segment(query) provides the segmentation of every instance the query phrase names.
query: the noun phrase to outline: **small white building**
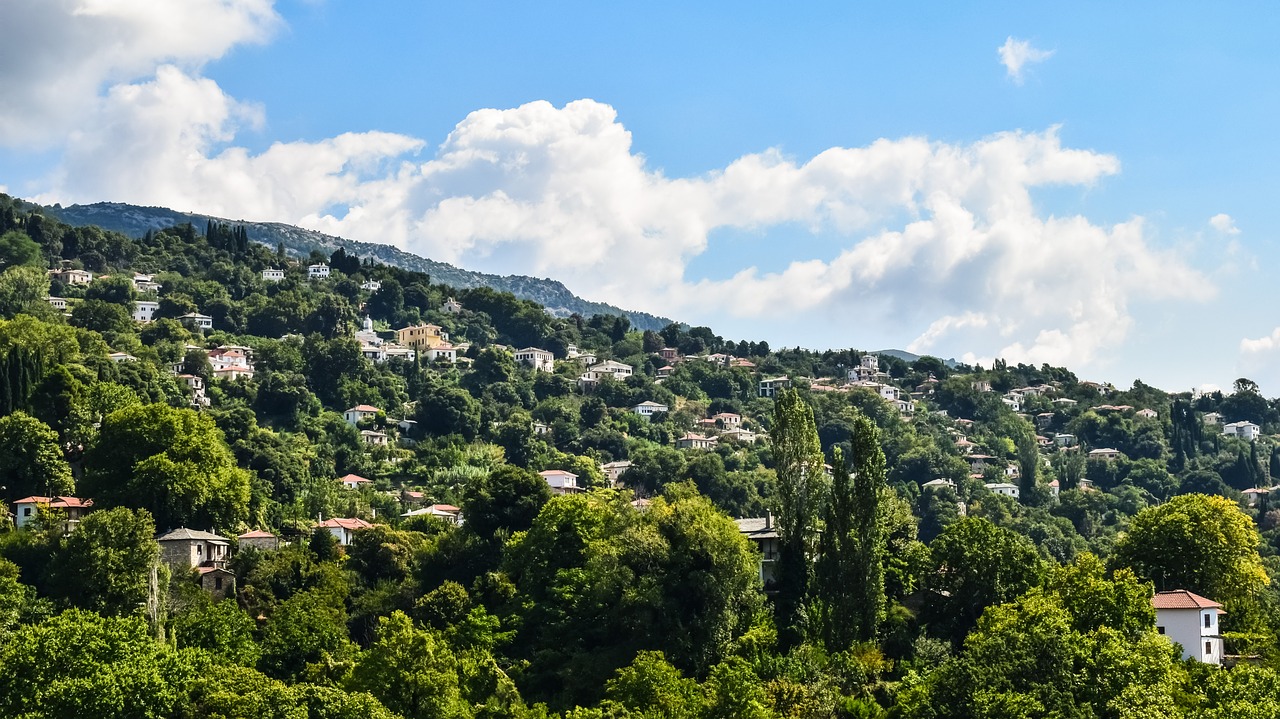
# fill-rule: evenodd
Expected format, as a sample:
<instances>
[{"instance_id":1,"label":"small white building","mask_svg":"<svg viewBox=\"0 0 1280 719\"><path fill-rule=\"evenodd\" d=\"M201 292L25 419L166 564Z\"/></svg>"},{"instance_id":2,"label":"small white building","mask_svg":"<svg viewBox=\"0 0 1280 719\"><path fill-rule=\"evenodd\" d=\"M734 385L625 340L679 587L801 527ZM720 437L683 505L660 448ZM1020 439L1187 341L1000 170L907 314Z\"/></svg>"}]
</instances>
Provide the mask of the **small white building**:
<instances>
[{"instance_id":1,"label":"small white building","mask_svg":"<svg viewBox=\"0 0 1280 719\"><path fill-rule=\"evenodd\" d=\"M113 352L108 355L109 359L116 363L137 361L138 358L130 354L122 352Z\"/></svg>"},{"instance_id":2,"label":"small white building","mask_svg":"<svg viewBox=\"0 0 1280 719\"><path fill-rule=\"evenodd\" d=\"M341 546L349 546L354 536L355 532L372 527L370 523L358 518L333 518L322 522L317 526L329 531L338 541Z\"/></svg>"},{"instance_id":3,"label":"small white building","mask_svg":"<svg viewBox=\"0 0 1280 719\"><path fill-rule=\"evenodd\" d=\"M52 296L45 298L53 308L60 311L65 311L68 306L68 302L65 298Z\"/></svg>"},{"instance_id":4,"label":"small white building","mask_svg":"<svg viewBox=\"0 0 1280 719\"><path fill-rule=\"evenodd\" d=\"M347 490L357 490L364 486L372 485L372 481L354 474L348 474L338 479Z\"/></svg>"},{"instance_id":5,"label":"small white building","mask_svg":"<svg viewBox=\"0 0 1280 719\"><path fill-rule=\"evenodd\" d=\"M370 430L361 430L361 437L365 444L372 446L386 446L389 442L387 434L382 432Z\"/></svg>"},{"instance_id":6,"label":"small white building","mask_svg":"<svg viewBox=\"0 0 1280 719\"><path fill-rule=\"evenodd\" d=\"M646 401L632 407L631 411L638 415L647 419L651 418L655 413L665 413L669 409L667 405L651 401Z\"/></svg>"},{"instance_id":7,"label":"small white building","mask_svg":"<svg viewBox=\"0 0 1280 719\"><path fill-rule=\"evenodd\" d=\"M694 433L687 433L675 441L676 447L680 449L699 449L703 450L712 449L718 444L717 438L702 435Z\"/></svg>"},{"instance_id":8,"label":"small white building","mask_svg":"<svg viewBox=\"0 0 1280 719\"><path fill-rule=\"evenodd\" d=\"M1252 442L1260 435L1260 429L1259 425L1246 421L1239 421L1222 425L1223 435L1236 437L1243 440Z\"/></svg>"},{"instance_id":9,"label":"small white building","mask_svg":"<svg viewBox=\"0 0 1280 719\"><path fill-rule=\"evenodd\" d=\"M1017 484L1005 483L987 483L983 486L991 492L1016 499L1018 499L1020 494L1020 489Z\"/></svg>"},{"instance_id":10,"label":"small white building","mask_svg":"<svg viewBox=\"0 0 1280 719\"><path fill-rule=\"evenodd\" d=\"M132 314L133 318L136 322L146 323L152 321L156 312L159 310L159 302L143 300L135 301L135 306Z\"/></svg>"},{"instance_id":11,"label":"small white building","mask_svg":"<svg viewBox=\"0 0 1280 719\"><path fill-rule=\"evenodd\" d=\"M278 282L283 280L285 276L284 270L270 268L262 270L261 275L263 280L269 282Z\"/></svg>"},{"instance_id":12,"label":"small white building","mask_svg":"<svg viewBox=\"0 0 1280 719\"><path fill-rule=\"evenodd\" d=\"M758 388L758 396L764 398L775 398L777 394L780 390L791 386L791 381L789 377L783 376L782 377L768 378L760 380Z\"/></svg>"},{"instance_id":13,"label":"small white building","mask_svg":"<svg viewBox=\"0 0 1280 719\"><path fill-rule=\"evenodd\" d=\"M447 313L454 314L459 314L464 307L452 297L449 297L447 301L442 305L442 309Z\"/></svg>"},{"instance_id":14,"label":"small white building","mask_svg":"<svg viewBox=\"0 0 1280 719\"><path fill-rule=\"evenodd\" d=\"M551 352L537 348L530 347L515 351L514 356L516 361L528 365L537 371L553 372L554 366L554 356Z\"/></svg>"},{"instance_id":15,"label":"small white building","mask_svg":"<svg viewBox=\"0 0 1280 719\"><path fill-rule=\"evenodd\" d=\"M630 469L632 464L630 460L618 460L611 462L602 464L601 469L606 479L612 487L618 488L621 484L621 476Z\"/></svg>"},{"instance_id":16,"label":"small white building","mask_svg":"<svg viewBox=\"0 0 1280 719\"><path fill-rule=\"evenodd\" d=\"M424 356L430 362L443 362L454 363L457 359L457 349L451 344L445 343L434 347L430 347L425 350Z\"/></svg>"},{"instance_id":17,"label":"small white building","mask_svg":"<svg viewBox=\"0 0 1280 719\"><path fill-rule=\"evenodd\" d=\"M1158 418L1159 414L1156 411L1149 408L1144 408L1136 412L1136 416L1146 419L1153 419Z\"/></svg>"},{"instance_id":18,"label":"small white building","mask_svg":"<svg viewBox=\"0 0 1280 719\"><path fill-rule=\"evenodd\" d=\"M1222 609L1220 604L1186 590L1176 590L1155 593L1151 601L1156 611L1156 630L1182 648L1182 658L1220 666L1223 655L1223 645L1219 622Z\"/></svg>"},{"instance_id":19,"label":"small white building","mask_svg":"<svg viewBox=\"0 0 1280 719\"><path fill-rule=\"evenodd\" d=\"M1214 412L1206 413L1201 417L1204 424L1222 424L1223 417L1220 413Z\"/></svg>"},{"instance_id":20,"label":"small white building","mask_svg":"<svg viewBox=\"0 0 1280 719\"><path fill-rule=\"evenodd\" d=\"M621 381L634 374L634 368L630 365L612 360L607 360L593 365L588 368L588 374L594 373L598 376L607 373L613 375L616 380Z\"/></svg>"},{"instance_id":21,"label":"small white building","mask_svg":"<svg viewBox=\"0 0 1280 719\"><path fill-rule=\"evenodd\" d=\"M160 283L155 281L155 274L150 274L134 273L132 280L136 290L142 293L155 293L160 291L162 287Z\"/></svg>"},{"instance_id":22,"label":"small white building","mask_svg":"<svg viewBox=\"0 0 1280 719\"><path fill-rule=\"evenodd\" d=\"M376 292L380 290L382 285L381 281L372 280L361 283L361 289L370 292Z\"/></svg>"},{"instance_id":23,"label":"small white building","mask_svg":"<svg viewBox=\"0 0 1280 719\"><path fill-rule=\"evenodd\" d=\"M93 279L93 274L89 271L73 269L58 269L54 270L50 270L50 275L53 279L57 279L67 285L87 285L92 283Z\"/></svg>"},{"instance_id":24,"label":"small white building","mask_svg":"<svg viewBox=\"0 0 1280 719\"><path fill-rule=\"evenodd\" d=\"M323 263L310 265L308 267L308 278L313 280L322 279L327 279L330 275L330 269L328 265Z\"/></svg>"},{"instance_id":25,"label":"small white building","mask_svg":"<svg viewBox=\"0 0 1280 719\"><path fill-rule=\"evenodd\" d=\"M374 418L381 410L378 408L365 404L360 404L344 411L343 416L348 423L353 425L357 424L361 421Z\"/></svg>"},{"instance_id":26,"label":"small white building","mask_svg":"<svg viewBox=\"0 0 1280 719\"><path fill-rule=\"evenodd\" d=\"M935 490L939 490L943 488L948 488L955 489L955 484L952 480L945 478L937 478L922 484L922 489L928 491Z\"/></svg>"},{"instance_id":27,"label":"small white building","mask_svg":"<svg viewBox=\"0 0 1280 719\"><path fill-rule=\"evenodd\" d=\"M1100 448L1089 451L1088 455L1088 459L1093 460L1098 459L1106 461L1113 461L1123 456L1121 452L1113 448Z\"/></svg>"},{"instance_id":28,"label":"small white building","mask_svg":"<svg viewBox=\"0 0 1280 719\"><path fill-rule=\"evenodd\" d=\"M179 319L181 323L191 328L201 330L209 330L213 329L213 317L199 313L193 312L181 316Z\"/></svg>"},{"instance_id":29,"label":"small white building","mask_svg":"<svg viewBox=\"0 0 1280 719\"><path fill-rule=\"evenodd\" d=\"M544 470L539 473L547 482L553 494L560 495L575 493L582 490L577 483L578 476L576 474L562 470Z\"/></svg>"},{"instance_id":30,"label":"small white building","mask_svg":"<svg viewBox=\"0 0 1280 719\"><path fill-rule=\"evenodd\" d=\"M13 517L16 529L21 529L38 518L39 507L60 511L66 514L67 523L77 522L92 509L93 503L92 499L82 499L70 496L55 497L29 496L15 501Z\"/></svg>"}]
</instances>

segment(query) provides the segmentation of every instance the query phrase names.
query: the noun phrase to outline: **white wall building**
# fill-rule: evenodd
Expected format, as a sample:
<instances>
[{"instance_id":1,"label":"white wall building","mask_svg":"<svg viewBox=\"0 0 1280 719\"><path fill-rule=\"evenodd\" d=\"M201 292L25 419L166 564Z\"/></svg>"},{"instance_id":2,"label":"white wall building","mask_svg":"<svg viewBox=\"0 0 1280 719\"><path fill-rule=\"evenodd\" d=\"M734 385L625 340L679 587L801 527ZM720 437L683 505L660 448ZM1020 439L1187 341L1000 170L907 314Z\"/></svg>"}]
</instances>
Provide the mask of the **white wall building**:
<instances>
[{"instance_id":1,"label":"white wall building","mask_svg":"<svg viewBox=\"0 0 1280 719\"><path fill-rule=\"evenodd\" d=\"M1183 658L1217 665L1222 663L1223 646L1219 623L1221 611L1221 604L1185 590L1157 592L1151 601L1156 611L1156 627L1158 632L1181 646Z\"/></svg>"},{"instance_id":2,"label":"white wall building","mask_svg":"<svg viewBox=\"0 0 1280 719\"><path fill-rule=\"evenodd\" d=\"M1016 499L1018 499L1020 494L1020 489L1017 485L1009 483L987 483L983 486L991 492Z\"/></svg>"},{"instance_id":3,"label":"white wall building","mask_svg":"<svg viewBox=\"0 0 1280 719\"><path fill-rule=\"evenodd\" d=\"M327 279L330 274L330 269L328 265L321 263L321 264L308 265L308 275L309 279Z\"/></svg>"},{"instance_id":4,"label":"white wall building","mask_svg":"<svg viewBox=\"0 0 1280 719\"><path fill-rule=\"evenodd\" d=\"M264 269L261 274L264 281L271 282L278 282L283 280L285 275L284 271L280 269Z\"/></svg>"},{"instance_id":5,"label":"white wall building","mask_svg":"<svg viewBox=\"0 0 1280 719\"><path fill-rule=\"evenodd\" d=\"M562 470L544 470L539 473L547 482L553 494L560 495L574 493L580 491L577 481L578 477L576 474Z\"/></svg>"},{"instance_id":6,"label":"white wall building","mask_svg":"<svg viewBox=\"0 0 1280 719\"><path fill-rule=\"evenodd\" d=\"M666 405L651 401L646 401L632 407L631 411L647 419L657 413L667 412L669 408Z\"/></svg>"},{"instance_id":7,"label":"white wall building","mask_svg":"<svg viewBox=\"0 0 1280 719\"><path fill-rule=\"evenodd\" d=\"M1260 429L1259 425L1246 421L1240 421L1222 425L1223 436L1233 436L1246 441L1253 441L1260 435Z\"/></svg>"},{"instance_id":8,"label":"white wall building","mask_svg":"<svg viewBox=\"0 0 1280 719\"><path fill-rule=\"evenodd\" d=\"M139 300L135 302L135 307L133 311L133 319L138 322L151 322L155 314L159 309L159 303L154 301Z\"/></svg>"},{"instance_id":9,"label":"white wall building","mask_svg":"<svg viewBox=\"0 0 1280 719\"><path fill-rule=\"evenodd\" d=\"M528 365L538 371L552 372L554 368L553 362L555 357L551 352L537 348L529 347L514 352L514 357L516 361Z\"/></svg>"}]
</instances>

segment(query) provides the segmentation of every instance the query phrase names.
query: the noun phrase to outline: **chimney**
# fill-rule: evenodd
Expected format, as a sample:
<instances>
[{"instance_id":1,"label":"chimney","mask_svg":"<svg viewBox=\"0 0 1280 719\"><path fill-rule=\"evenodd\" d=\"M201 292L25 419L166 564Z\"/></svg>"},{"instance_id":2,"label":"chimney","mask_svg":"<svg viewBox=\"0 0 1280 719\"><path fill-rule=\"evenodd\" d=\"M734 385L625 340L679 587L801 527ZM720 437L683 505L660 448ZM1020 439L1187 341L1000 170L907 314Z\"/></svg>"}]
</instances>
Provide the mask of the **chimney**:
<instances>
[{"instance_id":1,"label":"chimney","mask_svg":"<svg viewBox=\"0 0 1280 719\"><path fill-rule=\"evenodd\" d=\"M765 529L771 529L773 525L773 515L771 511L767 511L765 519Z\"/></svg>"}]
</instances>

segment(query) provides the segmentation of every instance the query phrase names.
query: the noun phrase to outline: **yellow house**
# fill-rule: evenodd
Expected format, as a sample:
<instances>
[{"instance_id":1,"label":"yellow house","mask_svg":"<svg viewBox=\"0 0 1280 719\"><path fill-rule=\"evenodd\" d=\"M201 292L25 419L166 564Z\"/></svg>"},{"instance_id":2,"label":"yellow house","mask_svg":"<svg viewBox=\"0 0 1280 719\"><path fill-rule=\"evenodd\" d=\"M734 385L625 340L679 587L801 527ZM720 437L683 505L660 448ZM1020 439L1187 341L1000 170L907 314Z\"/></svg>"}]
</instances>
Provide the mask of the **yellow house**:
<instances>
[{"instance_id":1,"label":"yellow house","mask_svg":"<svg viewBox=\"0 0 1280 719\"><path fill-rule=\"evenodd\" d=\"M433 348L448 342L448 334L439 326L432 324L420 324L396 330L397 344L419 350Z\"/></svg>"}]
</instances>

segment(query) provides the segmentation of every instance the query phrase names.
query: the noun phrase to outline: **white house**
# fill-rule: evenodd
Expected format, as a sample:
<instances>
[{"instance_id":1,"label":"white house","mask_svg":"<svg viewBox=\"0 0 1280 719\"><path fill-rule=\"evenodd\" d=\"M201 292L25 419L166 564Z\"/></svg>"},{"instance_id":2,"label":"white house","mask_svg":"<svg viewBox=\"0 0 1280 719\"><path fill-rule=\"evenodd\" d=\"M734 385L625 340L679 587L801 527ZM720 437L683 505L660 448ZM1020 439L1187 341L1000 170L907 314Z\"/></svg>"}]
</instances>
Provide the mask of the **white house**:
<instances>
[{"instance_id":1,"label":"white house","mask_svg":"<svg viewBox=\"0 0 1280 719\"><path fill-rule=\"evenodd\" d=\"M1260 435L1260 429L1259 425L1246 421L1233 422L1222 426L1223 436L1233 436L1248 441L1253 441Z\"/></svg>"},{"instance_id":2,"label":"white house","mask_svg":"<svg viewBox=\"0 0 1280 719\"><path fill-rule=\"evenodd\" d=\"M145 293L159 292L161 288L161 284L155 281L155 275L151 274L134 273L132 280L137 291Z\"/></svg>"},{"instance_id":3,"label":"white house","mask_svg":"<svg viewBox=\"0 0 1280 719\"><path fill-rule=\"evenodd\" d=\"M987 483L983 486L991 492L1016 499L1018 499L1020 494L1020 489L1017 485L1009 483Z\"/></svg>"},{"instance_id":4,"label":"white house","mask_svg":"<svg viewBox=\"0 0 1280 719\"><path fill-rule=\"evenodd\" d=\"M619 460L600 465L602 472L611 486L616 487L620 486L620 478L625 472L631 468L631 460Z\"/></svg>"},{"instance_id":5,"label":"white house","mask_svg":"<svg viewBox=\"0 0 1280 719\"><path fill-rule=\"evenodd\" d=\"M1220 413L1214 412L1206 413L1201 417L1204 424L1222 424L1223 417Z\"/></svg>"},{"instance_id":6,"label":"white house","mask_svg":"<svg viewBox=\"0 0 1280 719\"><path fill-rule=\"evenodd\" d=\"M713 449L718 443L717 438L700 435L695 433L687 433L675 441L676 447L680 449Z\"/></svg>"},{"instance_id":7,"label":"white house","mask_svg":"<svg viewBox=\"0 0 1280 719\"><path fill-rule=\"evenodd\" d=\"M107 355L115 363L137 361L138 358L130 354L122 352L114 352Z\"/></svg>"},{"instance_id":8,"label":"white house","mask_svg":"<svg viewBox=\"0 0 1280 719\"><path fill-rule=\"evenodd\" d=\"M350 424L354 425L364 420L374 418L381 410L378 408L365 404L361 404L344 411L343 415L345 420Z\"/></svg>"},{"instance_id":9,"label":"white house","mask_svg":"<svg viewBox=\"0 0 1280 719\"><path fill-rule=\"evenodd\" d=\"M551 352L537 348L529 347L516 351L514 355L515 360L528 365L537 371L552 372L554 368L553 364L554 356Z\"/></svg>"},{"instance_id":10,"label":"white house","mask_svg":"<svg viewBox=\"0 0 1280 719\"><path fill-rule=\"evenodd\" d=\"M1088 459L1099 459L1107 461L1112 461L1120 458L1123 456L1121 452L1113 448L1100 448L1089 451L1088 455Z\"/></svg>"},{"instance_id":11,"label":"white house","mask_svg":"<svg viewBox=\"0 0 1280 719\"><path fill-rule=\"evenodd\" d=\"M328 265L323 263L317 264L309 265L308 270L308 278L313 280L318 279L327 279L330 274L330 269Z\"/></svg>"},{"instance_id":12,"label":"white house","mask_svg":"<svg viewBox=\"0 0 1280 719\"><path fill-rule=\"evenodd\" d=\"M71 269L58 269L49 271L52 278L57 279L68 285L87 285L92 283L93 279L93 275L90 271Z\"/></svg>"},{"instance_id":13,"label":"white house","mask_svg":"<svg viewBox=\"0 0 1280 719\"><path fill-rule=\"evenodd\" d=\"M1154 419L1158 417L1158 412L1149 408L1144 408L1136 412L1136 416L1146 419Z\"/></svg>"},{"instance_id":14,"label":"white house","mask_svg":"<svg viewBox=\"0 0 1280 719\"><path fill-rule=\"evenodd\" d=\"M547 482L553 494L561 495L579 492L580 490L577 483L578 476L573 473L562 470L544 470L539 473Z\"/></svg>"},{"instance_id":15,"label":"white house","mask_svg":"<svg viewBox=\"0 0 1280 719\"><path fill-rule=\"evenodd\" d=\"M213 317L199 313L193 312L182 315L179 319L181 323L195 329L204 330L211 330L213 327Z\"/></svg>"},{"instance_id":16,"label":"white house","mask_svg":"<svg viewBox=\"0 0 1280 719\"><path fill-rule=\"evenodd\" d=\"M758 390L758 396L764 398L775 398L779 390L792 386L790 377L782 376L780 377L760 379Z\"/></svg>"},{"instance_id":17,"label":"white house","mask_svg":"<svg viewBox=\"0 0 1280 719\"><path fill-rule=\"evenodd\" d=\"M347 474L339 479L345 488L351 490L356 490L364 486L372 484L372 481L354 474Z\"/></svg>"},{"instance_id":18,"label":"white house","mask_svg":"<svg viewBox=\"0 0 1280 719\"><path fill-rule=\"evenodd\" d=\"M370 280L361 284L361 289L370 292L376 292L380 290L382 282L374 280Z\"/></svg>"},{"instance_id":19,"label":"white house","mask_svg":"<svg viewBox=\"0 0 1280 719\"><path fill-rule=\"evenodd\" d=\"M159 303L155 301L140 300L135 302L135 306L132 314L134 321L144 323L151 322L155 314L159 309Z\"/></svg>"},{"instance_id":20,"label":"white house","mask_svg":"<svg viewBox=\"0 0 1280 719\"><path fill-rule=\"evenodd\" d=\"M1182 647L1182 658L1217 665L1222 664L1223 646L1219 623L1221 612L1221 604L1185 590L1175 590L1155 593L1151 601L1156 611L1156 627L1158 632Z\"/></svg>"},{"instance_id":21,"label":"white house","mask_svg":"<svg viewBox=\"0 0 1280 719\"><path fill-rule=\"evenodd\" d=\"M424 356L430 362L442 361L451 363L456 362L457 356L457 350L453 345L446 343L437 346L428 348L425 352Z\"/></svg>"},{"instance_id":22,"label":"white house","mask_svg":"<svg viewBox=\"0 0 1280 719\"><path fill-rule=\"evenodd\" d=\"M937 478L922 484L922 489L927 490L936 490L944 488L948 488L955 489L955 484L952 480L945 478Z\"/></svg>"},{"instance_id":23,"label":"white house","mask_svg":"<svg viewBox=\"0 0 1280 719\"><path fill-rule=\"evenodd\" d=\"M635 369L632 366L619 362L611 360L607 360L589 367L588 372L598 375L606 373L612 374L614 378L620 381L632 375Z\"/></svg>"},{"instance_id":24,"label":"white house","mask_svg":"<svg viewBox=\"0 0 1280 719\"><path fill-rule=\"evenodd\" d=\"M322 522L317 526L328 530L338 541L340 545L345 546L350 544L356 531L373 527L370 523L358 518L333 518Z\"/></svg>"},{"instance_id":25,"label":"white house","mask_svg":"<svg viewBox=\"0 0 1280 719\"><path fill-rule=\"evenodd\" d=\"M1073 434L1056 433L1053 438L1054 443L1059 447L1068 447L1076 445L1076 438Z\"/></svg>"},{"instance_id":26,"label":"white house","mask_svg":"<svg viewBox=\"0 0 1280 719\"><path fill-rule=\"evenodd\" d=\"M275 282L282 281L285 275L284 271L280 269L263 269L261 275L263 280L269 282Z\"/></svg>"},{"instance_id":27,"label":"white house","mask_svg":"<svg viewBox=\"0 0 1280 719\"><path fill-rule=\"evenodd\" d=\"M66 514L68 522L77 522L92 509L93 501L89 499L82 499L70 496L56 497L30 496L14 501L14 520L16 529L21 529L38 517L38 508L42 506L51 509L60 511Z\"/></svg>"},{"instance_id":28,"label":"white house","mask_svg":"<svg viewBox=\"0 0 1280 719\"><path fill-rule=\"evenodd\" d=\"M454 314L459 314L464 307L452 297L449 297L447 301L442 305L442 309L447 313Z\"/></svg>"},{"instance_id":29,"label":"white house","mask_svg":"<svg viewBox=\"0 0 1280 719\"><path fill-rule=\"evenodd\" d=\"M714 420L719 426L727 430L735 428L740 426L742 422L742 418L739 414L723 412L713 415L710 419Z\"/></svg>"},{"instance_id":30,"label":"white house","mask_svg":"<svg viewBox=\"0 0 1280 719\"><path fill-rule=\"evenodd\" d=\"M723 431L719 436L723 439L727 439L747 444L754 444L757 439L760 435L754 431L739 427Z\"/></svg>"},{"instance_id":31,"label":"white house","mask_svg":"<svg viewBox=\"0 0 1280 719\"><path fill-rule=\"evenodd\" d=\"M68 303L66 299L61 297L49 296L46 299L53 308L60 311L64 311L68 308Z\"/></svg>"},{"instance_id":32,"label":"white house","mask_svg":"<svg viewBox=\"0 0 1280 719\"><path fill-rule=\"evenodd\" d=\"M651 401L646 401L632 407L631 411L647 419L657 413L663 413L668 411L668 406L663 404L658 403Z\"/></svg>"},{"instance_id":33,"label":"white house","mask_svg":"<svg viewBox=\"0 0 1280 719\"><path fill-rule=\"evenodd\" d=\"M387 433L370 430L363 430L360 432L362 440L368 445L373 446L386 446L389 442Z\"/></svg>"}]
</instances>

